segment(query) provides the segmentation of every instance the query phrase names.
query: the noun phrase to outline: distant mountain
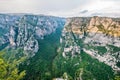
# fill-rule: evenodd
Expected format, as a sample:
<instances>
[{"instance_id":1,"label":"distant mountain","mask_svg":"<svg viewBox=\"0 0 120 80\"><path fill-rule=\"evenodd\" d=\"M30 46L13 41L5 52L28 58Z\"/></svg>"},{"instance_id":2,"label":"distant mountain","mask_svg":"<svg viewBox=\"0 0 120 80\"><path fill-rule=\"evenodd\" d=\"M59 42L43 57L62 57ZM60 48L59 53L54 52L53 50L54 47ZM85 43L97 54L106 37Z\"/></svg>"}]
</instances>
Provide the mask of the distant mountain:
<instances>
[{"instance_id":1,"label":"distant mountain","mask_svg":"<svg viewBox=\"0 0 120 80\"><path fill-rule=\"evenodd\" d=\"M115 73L120 71L120 19L116 18L100 17L94 16L96 17L78 17L68 18L62 32L61 39L60 38L61 45L58 52L58 53L62 54L56 57L54 62L56 66L57 67L53 70L58 72L61 76L62 74L63 76L64 72L67 72L68 76L72 76L74 80L97 80L110 80L113 76L113 71L112 73L113 69ZM69 80L68 77L67 80ZM109 68L111 67L112 69ZM61 68L60 66L61 64ZM55 74L57 74L56 72ZM108 74L109 73L111 74Z\"/></svg>"},{"instance_id":2,"label":"distant mountain","mask_svg":"<svg viewBox=\"0 0 120 80\"><path fill-rule=\"evenodd\" d=\"M0 42L1 48L4 44L9 43L9 45L7 46L14 48L18 48L20 47L24 49L24 51L28 51L33 53L32 55L27 54L30 56L36 55L34 53L36 53L38 51L39 47L37 39L44 39L44 36L49 35L52 33L54 33L58 27L63 27L64 23L65 23L65 19L56 17L49 16L37 15L39 16L35 15L29 15L21 14L23 15L18 14L14 15L10 14L10 15L5 14L1 14L0 17Z\"/></svg>"},{"instance_id":3,"label":"distant mountain","mask_svg":"<svg viewBox=\"0 0 120 80\"><path fill-rule=\"evenodd\" d=\"M95 16L97 17L87 18L72 18L68 19L62 34L62 38L61 39L62 43L65 43L63 55L66 56L68 52L72 51L71 55L72 57L76 55L75 54L77 51L80 55L80 50L82 50L84 51L91 56L98 59L98 60L107 64L110 66L112 66L112 68L116 70L120 70L119 66L116 66L116 64L120 62L120 19L111 18L105 17L99 17Z\"/></svg>"},{"instance_id":4,"label":"distant mountain","mask_svg":"<svg viewBox=\"0 0 120 80\"><path fill-rule=\"evenodd\" d=\"M51 80L54 78L70 80L109 80L113 79L116 75L120 76L120 19L118 18L100 17L94 16L96 17L84 17L62 18L58 17L41 15L23 14L0 14L0 51L4 51L7 53L3 56L8 60L14 60L21 57L27 57L27 58L24 62L19 65L19 68L22 72L22 70L26 70L26 75L23 80Z\"/></svg>"}]
</instances>

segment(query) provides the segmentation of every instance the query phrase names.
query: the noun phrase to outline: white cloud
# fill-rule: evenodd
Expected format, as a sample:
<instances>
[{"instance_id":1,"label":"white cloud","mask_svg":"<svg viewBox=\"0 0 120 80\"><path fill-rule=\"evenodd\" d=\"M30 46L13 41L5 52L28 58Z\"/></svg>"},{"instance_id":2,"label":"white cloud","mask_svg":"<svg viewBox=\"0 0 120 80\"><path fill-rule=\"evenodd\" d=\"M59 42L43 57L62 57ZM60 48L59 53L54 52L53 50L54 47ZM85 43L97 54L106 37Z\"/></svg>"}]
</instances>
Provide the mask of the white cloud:
<instances>
[{"instance_id":1,"label":"white cloud","mask_svg":"<svg viewBox=\"0 0 120 80\"><path fill-rule=\"evenodd\" d=\"M68 17L77 16L93 16L94 14L98 15L97 14L101 16L115 16L120 17L120 10L119 3L120 5L120 0L73 0L75 1L71 0L0 0L0 12L3 13L27 13L42 14L58 16ZM82 11L86 11L84 10L88 11L84 13L79 13Z\"/></svg>"}]
</instances>

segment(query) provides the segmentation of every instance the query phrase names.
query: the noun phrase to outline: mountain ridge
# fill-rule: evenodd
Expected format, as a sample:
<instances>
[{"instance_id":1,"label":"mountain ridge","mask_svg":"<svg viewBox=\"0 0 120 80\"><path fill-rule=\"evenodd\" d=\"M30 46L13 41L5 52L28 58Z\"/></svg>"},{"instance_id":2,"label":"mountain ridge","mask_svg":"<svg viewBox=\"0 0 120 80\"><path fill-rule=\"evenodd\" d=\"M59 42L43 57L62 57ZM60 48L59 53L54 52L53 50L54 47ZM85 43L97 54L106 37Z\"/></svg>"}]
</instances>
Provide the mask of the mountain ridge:
<instances>
[{"instance_id":1,"label":"mountain ridge","mask_svg":"<svg viewBox=\"0 0 120 80\"><path fill-rule=\"evenodd\" d=\"M68 76L71 80L77 79L81 79L86 80L88 79L93 80L93 79L97 80L101 80L101 77L104 76L103 80L106 80L113 79L115 75L114 74L120 71L120 65L119 67L120 61L120 19L118 18L100 17L96 16L92 17L81 17L63 18L50 16L26 14L18 15L14 15L0 14L0 50L4 50L8 53L4 56L8 58L13 56L14 54L14 58L27 57L26 61L21 64L20 67L21 70L25 70L27 71L27 75L25 76L24 80L32 80L36 78L38 80L42 80L47 79L45 80L50 80L53 78L61 77L66 79L64 75ZM92 68L92 67L96 69L92 69ZM104 74L101 73L104 72ZM87 77L84 76L87 75ZM33 74L35 75L30 75ZM101 74L103 75L98 75Z\"/></svg>"},{"instance_id":2,"label":"mountain ridge","mask_svg":"<svg viewBox=\"0 0 120 80\"><path fill-rule=\"evenodd\" d=\"M79 55L80 54L80 50L82 50L89 54L90 55L96 58L102 62L104 62L109 65L113 67L115 68L113 69L117 69L120 70L120 68L119 68L116 66L115 65L118 60L119 63L119 49L118 50L116 53L112 52L112 54L111 54L110 49L113 49L108 45L111 45L117 48L119 48L120 46L119 47L120 43L119 31L120 29L120 20L118 20L114 19L114 20L111 18L98 17L86 18L80 18L76 17L78 18L72 18L68 19L65 25L65 29L64 27L62 35L63 43L65 43L64 49L63 52L63 56L68 55L70 54L67 54L71 51L72 51L71 55L75 56L74 55L77 51ZM101 53L102 51L101 52L97 51L99 50L99 48L97 49L93 49L96 47L104 47L103 50L105 49L106 53L104 54ZM109 28L110 27L112 31L113 29L113 34L111 34L112 32L111 30L111 33L106 30L105 28ZM113 59L116 57L110 55L114 55L118 56L118 58L117 59ZM118 31L118 34L114 33L114 29L117 33ZM91 47L91 49L89 49L90 45ZM106 23L103 22L106 20ZM109 60L104 60L104 59L108 59ZM100 56L99 54L100 52L101 54ZM102 26L102 27L100 26L101 24ZM86 47L87 49L85 49ZM87 50L88 48L89 50ZM115 26L117 27L114 27Z\"/></svg>"}]
</instances>

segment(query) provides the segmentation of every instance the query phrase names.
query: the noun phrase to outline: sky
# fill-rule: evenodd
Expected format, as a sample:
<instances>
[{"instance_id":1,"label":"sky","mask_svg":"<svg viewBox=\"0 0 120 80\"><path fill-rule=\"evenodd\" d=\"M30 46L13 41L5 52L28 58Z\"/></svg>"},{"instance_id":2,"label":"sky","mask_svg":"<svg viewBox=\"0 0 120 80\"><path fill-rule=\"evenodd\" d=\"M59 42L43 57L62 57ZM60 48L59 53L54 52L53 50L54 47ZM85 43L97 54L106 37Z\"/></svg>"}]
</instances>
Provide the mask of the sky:
<instances>
[{"instance_id":1,"label":"sky","mask_svg":"<svg viewBox=\"0 0 120 80\"><path fill-rule=\"evenodd\" d=\"M95 16L99 16L116 17L120 17L120 0L0 0L0 13L25 13L40 14L56 16L65 17L82 17Z\"/></svg>"}]
</instances>

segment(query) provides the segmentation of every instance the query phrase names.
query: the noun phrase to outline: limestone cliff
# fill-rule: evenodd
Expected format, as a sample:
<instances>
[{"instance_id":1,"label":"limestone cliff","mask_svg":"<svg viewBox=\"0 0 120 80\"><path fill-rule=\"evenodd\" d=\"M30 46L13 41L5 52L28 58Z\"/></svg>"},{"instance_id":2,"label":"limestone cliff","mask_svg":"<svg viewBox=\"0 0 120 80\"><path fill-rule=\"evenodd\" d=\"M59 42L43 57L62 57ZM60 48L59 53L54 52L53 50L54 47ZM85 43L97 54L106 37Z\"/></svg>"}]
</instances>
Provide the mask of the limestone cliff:
<instances>
[{"instance_id":1,"label":"limestone cliff","mask_svg":"<svg viewBox=\"0 0 120 80\"><path fill-rule=\"evenodd\" d=\"M61 39L61 43L63 47L63 51L62 55L67 58L74 57L78 55L83 51L90 55L91 56L97 59L101 62L103 62L108 65L112 67L115 70L120 70L120 67L118 66L117 66L120 62L120 19L116 18L101 17L97 17L97 16L95 17L88 17L90 18L82 17L68 18L65 26L62 33Z\"/></svg>"}]
</instances>

